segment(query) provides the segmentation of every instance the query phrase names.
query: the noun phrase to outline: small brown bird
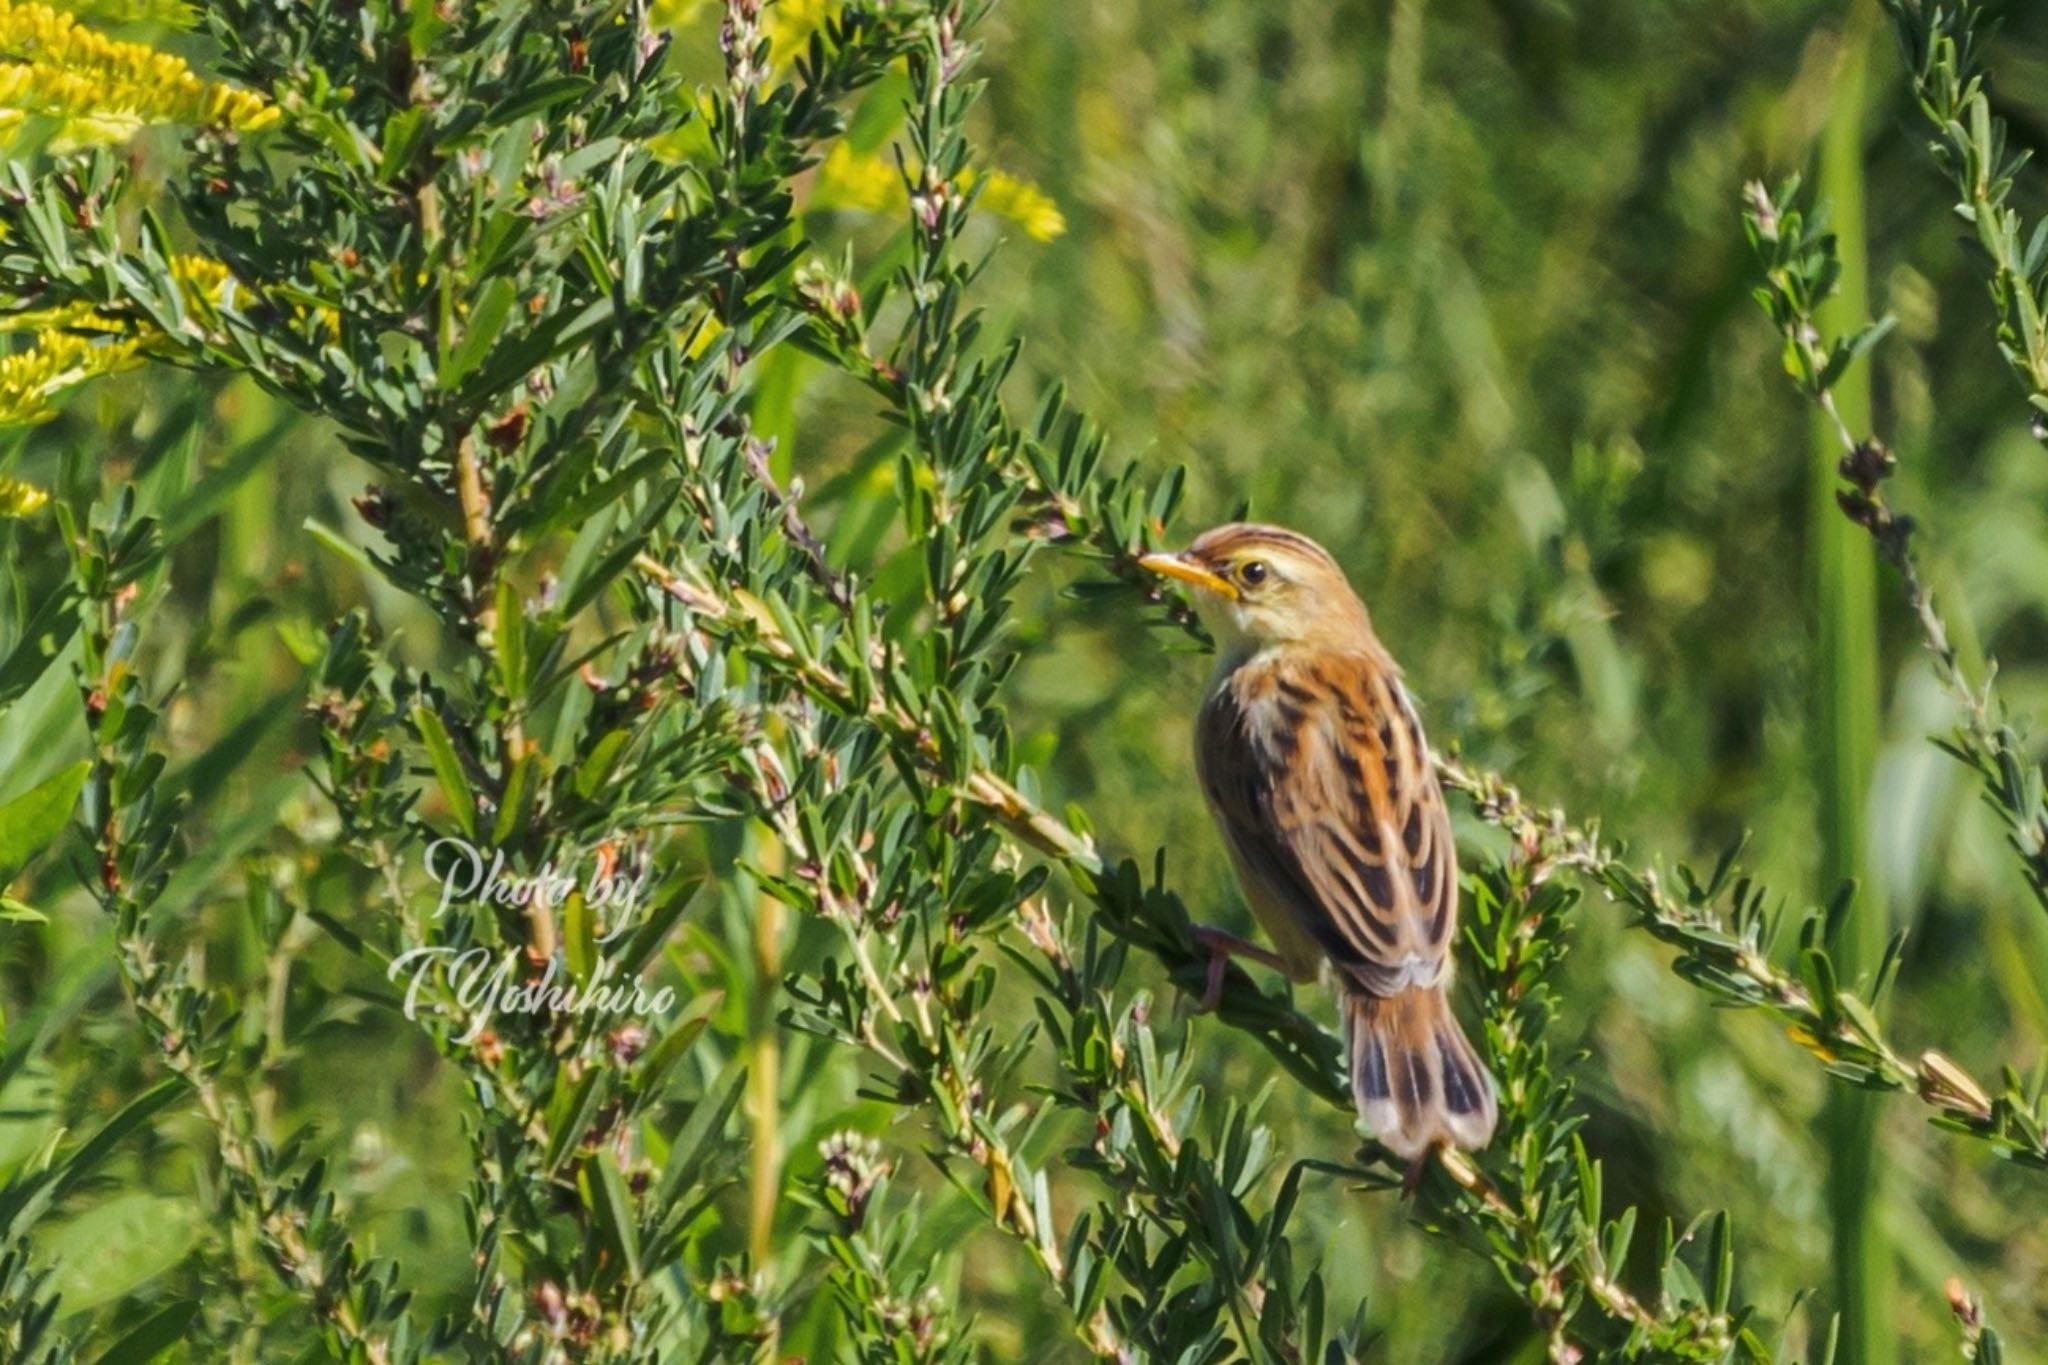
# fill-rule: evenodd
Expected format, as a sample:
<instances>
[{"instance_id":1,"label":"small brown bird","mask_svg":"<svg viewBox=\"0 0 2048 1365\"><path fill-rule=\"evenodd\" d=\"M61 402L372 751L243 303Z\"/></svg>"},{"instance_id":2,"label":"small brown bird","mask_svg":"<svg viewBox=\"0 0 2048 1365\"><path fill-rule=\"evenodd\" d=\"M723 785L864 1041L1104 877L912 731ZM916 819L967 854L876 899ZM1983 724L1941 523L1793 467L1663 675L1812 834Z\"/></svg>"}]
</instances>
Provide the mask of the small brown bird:
<instances>
[{"instance_id":1,"label":"small brown bird","mask_svg":"<svg viewBox=\"0 0 2048 1365\"><path fill-rule=\"evenodd\" d=\"M1330 964L1340 987L1351 1048L1351 1079L1360 1118L1385 1147L1414 1162L1442 1143L1477 1150L1489 1141L1497 1118L1494 1084L1446 1003L1457 917L1456 853L1444 803L1416 711L1361 602L1332 556L1310 539L1273 525L1231 524L1206 532L1182 553L1147 555L1143 567L1193 586L1196 608L1218 640L1220 656L1195 728L1198 773L1250 906L1279 951L1272 954L1216 929L1200 931L1213 956L1205 1008L1218 1004L1226 953L1248 954L1303 982Z\"/></svg>"}]
</instances>

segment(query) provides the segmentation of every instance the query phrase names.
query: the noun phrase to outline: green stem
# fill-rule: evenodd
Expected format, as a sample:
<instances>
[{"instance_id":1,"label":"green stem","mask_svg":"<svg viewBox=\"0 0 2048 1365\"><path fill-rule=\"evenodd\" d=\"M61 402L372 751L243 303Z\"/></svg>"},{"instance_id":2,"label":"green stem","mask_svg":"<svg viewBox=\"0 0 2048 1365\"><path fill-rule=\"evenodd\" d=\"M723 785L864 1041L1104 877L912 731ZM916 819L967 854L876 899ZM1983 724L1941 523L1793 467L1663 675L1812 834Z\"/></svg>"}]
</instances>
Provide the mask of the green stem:
<instances>
[{"instance_id":1,"label":"green stem","mask_svg":"<svg viewBox=\"0 0 2048 1365\"><path fill-rule=\"evenodd\" d=\"M1841 439L1828 414L1816 412L1813 425L1810 508L1818 629L1816 749L1824 885L1856 879L1861 890L1830 946L1846 981L1875 969L1889 936L1888 907L1869 849L1867 812L1880 716L1874 550L1868 538L1841 513L1836 501ZM1837 1306L1842 1322L1842 1358L1870 1365L1891 1365L1898 1357L1890 1313L1894 1268L1882 1221L1876 1096L1844 1087L1831 1092L1824 1122L1830 1165L1828 1186ZM1820 148L1820 192L1833 209L1842 265L1841 289L1821 308L1818 321L1825 336L1840 335L1860 327L1869 314L1863 149L1868 62L1876 12L1870 3L1857 3L1846 28L1833 103ZM1841 419L1854 432L1871 429L1869 367L1857 364L1834 387Z\"/></svg>"}]
</instances>

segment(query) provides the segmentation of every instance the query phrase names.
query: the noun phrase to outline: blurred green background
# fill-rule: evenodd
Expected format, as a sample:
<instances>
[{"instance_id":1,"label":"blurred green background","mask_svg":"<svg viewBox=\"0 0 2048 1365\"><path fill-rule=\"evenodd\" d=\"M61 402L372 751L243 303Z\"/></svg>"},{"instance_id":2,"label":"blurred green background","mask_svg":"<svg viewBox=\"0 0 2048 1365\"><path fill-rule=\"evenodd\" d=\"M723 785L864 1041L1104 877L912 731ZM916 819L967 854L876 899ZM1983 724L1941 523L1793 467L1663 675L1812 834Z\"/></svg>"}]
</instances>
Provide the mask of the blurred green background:
<instances>
[{"instance_id":1,"label":"blurred green background","mask_svg":"<svg viewBox=\"0 0 2048 1365\"><path fill-rule=\"evenodd\" d=\"M1027 338L1017 401L1061 378L1130 461L1190 467L1191 530L1249 507L1326 542L1350 570L1423 705L1432 735L1625 841L1640 858L1708 860L1747 830L1750 862L1798 910L1832 892L1819 727L1860 687L1877 697L1864 906L1911 931L1892 1026L1904 1047L1940 1046L1980 1075L2036 1066L2048 1042L2048 932L1966 775L1927 742L1949 722L1888 571L1878 574L1879 649L1846 681L1819 661L1833 581L1818 576L1809 415L1778 369L1777 341L1753 303L1737 193L1744 179L1811 169L1830 120L1860 141L1871 309L1900 320L1872 368L1876 419L1903 461L1896 501L1923 521L1926 568L1970 659L1995 652L2007 698L2025 713L2048 711L2048 464L1995 349L1982 277L1963 250L1877 6L1737 0L1142 1L1104 6L1005 0L983 31L990 90L977 116L986 160L1049 194L1066 224L1048 243L993 214L977 230L997 252L978 292L998 330ZM324 622L365 601L429 660L432 632L305 524L350 529L366 469L258 391L157 368L101 382L0 451L0 472L55 484L67 449L97 478L195 476L158 673L187 685L170 716L175 768L205 814L171 899L222 990L263 998L242 925L269 900L344 908L356 885L317 855L333 819L301 771L310 750L297 693ZM1581 912L1562 1021L1610 1198L1681 1220L1716 1206L1734 1212L1746 1297L1777 1318L1805 1285L1831 1305L1825 1077L1763 1019L1714 1010L1664 968L1666 953L1595 902ZM1191 782L1188 724L1208 667L1122 605L1062 593L1086 568L1066 563L1023 604L1012 719L1050 794L1085 806L1108 847L1141 855L1162 843L1198 913L1241 928L1249 922ZM317 1123L365 1235L402 1260L431 1308L464 1289L459 1088L405 1025L350 999L341 956L274 1002L320 1026L270 1065L266 1123ZM1909 1361L1953 1351L1943 1280L1962 1275L2024 1361L2048 1333L2048 1186L1930 1128L1903 1098L1878 1110L1876 1218L1895 1254L1898 1291L1885 1305ZM62 865L18 888L55 918L0 933L8 1029L57 1028L51 1047L0 1096L0 1156L10 1161L135 1091L148 1067L105 960L104 929ZM1320 1256L1338 1303L1366 1295L1384 1361L1540 1359L1540 1345L1483 1260L1411 1224L1404 1205L1331 1187L1303 1204L1299 1248ZM989 1359L1078 1359L1059 1312L1010 1242L983 1230L918 1159L918 1131L854 1100L859 1062L787 1036L781 1120L792 1182L816 1167L819 1136L850 1123L882 1132L927 1200L932 1241L967 1234L952 1273ZM208 1228L189 1210L207 1139L196 1118L161 1127L126 1176L51 1233L72 1312L88 1313L157 1276L191 1275ZM869 564L891 446L866 394L819 363L777 355L755 401L839 559ZM0 728L0 798L19 793L83 751L68 674L53 669ZM2012 3L1991 52L2001 107L2023 145L2048 133L2048 9ZM821 246L885 267L896 220L821 172L807 222ZM730 882L670 957L686 981L743 973L751 900ZM0 523L14 626L57 582L48 520ZM1290 1156L1350 1154L1349 1124L1282 1081L1267 1112ZM1256 1046L1194 1020L1212 1092L1255 1090L1273 1069ZM682 5L683 64L711 61L711 15ZM855 143L885 147L900 87L864 107ZM785 1350L827 1352L819 1315L796 1312ZM744 1047L745 1009L732 1000L720 1029ZM2048 202L2046 170L2021 187L2030 210ZM790 962L823 945L789 925Z\"/></svg>"}]
</instances>

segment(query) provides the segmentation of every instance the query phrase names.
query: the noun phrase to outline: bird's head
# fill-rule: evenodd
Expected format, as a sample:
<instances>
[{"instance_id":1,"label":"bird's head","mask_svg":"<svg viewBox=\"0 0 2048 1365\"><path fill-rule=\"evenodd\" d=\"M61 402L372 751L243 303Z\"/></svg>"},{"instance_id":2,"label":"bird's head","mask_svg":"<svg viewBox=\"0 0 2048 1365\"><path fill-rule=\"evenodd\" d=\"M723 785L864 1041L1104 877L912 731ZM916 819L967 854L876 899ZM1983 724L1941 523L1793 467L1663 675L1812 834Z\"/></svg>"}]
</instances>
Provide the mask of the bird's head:
<instances>
[{"instance_id":1,"label":"bird's head","mask_svg":"<svg viewBox=\"0 0 2048 1365\"><path fill-rule=\"evenodd\" d=\"M1298 645L1355 646L1371 638L1367 613L1338 564L1326 550L1302 535L1271 525L1233 523L1205 532L1182 552L1145 555L1139 562L1147 570L1191 585L1196 609L1226 654Z\"/></svg>"}]
</instances>

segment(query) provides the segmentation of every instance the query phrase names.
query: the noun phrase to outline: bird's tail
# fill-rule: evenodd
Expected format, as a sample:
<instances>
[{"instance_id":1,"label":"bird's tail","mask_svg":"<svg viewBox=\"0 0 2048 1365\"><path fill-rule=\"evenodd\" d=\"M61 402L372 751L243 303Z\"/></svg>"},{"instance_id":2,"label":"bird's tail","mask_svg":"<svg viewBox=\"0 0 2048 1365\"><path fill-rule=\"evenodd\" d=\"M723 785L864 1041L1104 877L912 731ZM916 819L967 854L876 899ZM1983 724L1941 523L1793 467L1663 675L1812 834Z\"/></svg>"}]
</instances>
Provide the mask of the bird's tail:
<instances>
[{"instance_id":1,"label":"bird's tail","mask_svg":"<svg viewBox=\"0 0 2048 1365\"><path fill-rule=\"evenodd\" d=\"M1402 1158L1415 1158L1441 1142L1473 1151L1485 1147L1493 1132L1497 1114L1494 1082L1449 1009L1442 986L1409 987L1385 998L1354 989L1345 992L1354 1097L1362 1122L1381 1143Z\"/></svg>"}]
</instances>

